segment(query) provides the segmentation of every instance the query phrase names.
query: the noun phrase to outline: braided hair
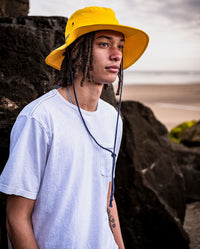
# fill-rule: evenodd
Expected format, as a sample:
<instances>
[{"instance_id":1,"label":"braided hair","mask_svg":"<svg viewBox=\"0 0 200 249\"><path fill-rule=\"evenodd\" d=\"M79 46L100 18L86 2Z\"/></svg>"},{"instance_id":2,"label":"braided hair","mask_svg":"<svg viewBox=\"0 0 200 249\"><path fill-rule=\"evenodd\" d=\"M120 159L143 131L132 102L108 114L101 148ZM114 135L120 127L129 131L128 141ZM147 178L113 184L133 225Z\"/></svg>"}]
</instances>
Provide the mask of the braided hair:
<instances>
[{"instance_id":1,"label":"braided hair","mask_svg":"<svg viewBox=\"0 0 200 249\"><path fill-rule=\"evenodd\" d=\"M93 43L95 35L95 32L90 32L80 37L67 48L69 53L69 58L70 56L71 60L72 71L75 78L81 71L83 75L83 76L80 83L83 87L83 83L86 78L89 82L93 82L93 76L91 73L93 70ZM67 51L63 52L64 58L62 62L60 72L59 70L59 75L58 80L54 83L59 86L64 87L71 85L72 85L70 72L69 67L69 63L67 53ZM119 70L118 75L119 79L117 92L116 95L119 95L119 92L122 80L121 74L121 70ZM105 89L108 88L108 84L105 84L104 87Z\"/></svg>"}]
</instances>

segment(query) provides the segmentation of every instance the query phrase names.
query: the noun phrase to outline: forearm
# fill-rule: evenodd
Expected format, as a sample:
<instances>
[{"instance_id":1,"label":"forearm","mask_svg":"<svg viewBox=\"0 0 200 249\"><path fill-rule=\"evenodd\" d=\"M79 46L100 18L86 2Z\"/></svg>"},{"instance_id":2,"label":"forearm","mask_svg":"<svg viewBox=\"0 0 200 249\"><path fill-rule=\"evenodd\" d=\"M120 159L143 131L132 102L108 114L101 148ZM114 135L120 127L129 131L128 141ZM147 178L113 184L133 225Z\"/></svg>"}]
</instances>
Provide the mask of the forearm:
<instances>
[{"instance_id":1,"label":"forearm","mask_svg":"<svg viewBox=\"0 0 200 249\"><path fill-rule=\"evenodd\" d=\"M119 249L125 249L125 248L121 232L120 224L118 216L117 208L115 200L113 200L112 205L113 203L113 207L107 207L109 222L110 227L112 231L115 241L117 244Z\"/></svg>"},{"instance_id":2,"label":"forearm","mask_svg":"<svg viewBox=\"0 0 200 249\"><path fill-rule=\"evenodd\" d=\"M33 232L32 225L32 224L30 220L20 220L16 219L15 221L9 221L9 219L7 219L7 229L8 235L13 247L13 249L39 249Z\"/></svg>"}]
</instances>

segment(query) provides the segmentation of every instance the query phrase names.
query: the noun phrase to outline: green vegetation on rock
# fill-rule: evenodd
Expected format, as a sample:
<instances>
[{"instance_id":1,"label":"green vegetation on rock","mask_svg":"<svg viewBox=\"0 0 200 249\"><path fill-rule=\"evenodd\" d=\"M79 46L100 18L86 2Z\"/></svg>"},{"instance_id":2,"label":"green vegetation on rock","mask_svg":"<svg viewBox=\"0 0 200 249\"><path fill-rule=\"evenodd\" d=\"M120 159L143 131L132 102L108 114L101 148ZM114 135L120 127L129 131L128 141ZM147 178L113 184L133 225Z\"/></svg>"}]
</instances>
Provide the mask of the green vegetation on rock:
<instances>
[{"instance_id":1,"label":"green vegetation on rock","mask_svg":"<svg viewBox=\"0 0 200 249\"><path fill-rule=\"evenodd\" d=\"M184 122L177 126L172 129L171 130L169 134L170 138L171 141L173 142L180 143L180 138L183 132L187 129L195 125L198 122L195 120L190 121Z\"/></svg>"}]
</instances>

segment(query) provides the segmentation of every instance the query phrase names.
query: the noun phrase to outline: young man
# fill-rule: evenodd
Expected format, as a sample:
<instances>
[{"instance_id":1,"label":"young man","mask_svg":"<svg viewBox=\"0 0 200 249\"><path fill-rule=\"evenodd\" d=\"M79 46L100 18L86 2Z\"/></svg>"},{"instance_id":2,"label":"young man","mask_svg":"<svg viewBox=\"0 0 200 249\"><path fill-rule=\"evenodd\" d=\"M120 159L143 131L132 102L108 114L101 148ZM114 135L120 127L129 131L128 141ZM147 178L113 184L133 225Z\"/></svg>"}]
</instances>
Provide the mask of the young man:
<instances>
[{"instance_id":1,"label":"young man","mask_svg":"<svg viewBox=\"0 0 200 249\"><path fill-rule=\"evenodd\" d=\"M60 77L57 83L60 87L49 92L26 106L19 115L14 125L11 133L10 156L0 179L0 190L8 195L7 200L7 228L9 237L14 248L26 249L109 249L124 248L117 212L116 202L113 198L113 183L115 160L119 150L122 133L122 122L118 114L112 106L100 99L101 92L104 85L110 85L119 76L119 81L121 85L122 70L133 64L143 53L148 43L148 37L143 31L133 28L119 25L114 13L111 9L98 7L88 7L75 12L68 21L65 34L65 44L52 52L46 59L46 63L60 70Z\"/></svg>"}]
</instances>

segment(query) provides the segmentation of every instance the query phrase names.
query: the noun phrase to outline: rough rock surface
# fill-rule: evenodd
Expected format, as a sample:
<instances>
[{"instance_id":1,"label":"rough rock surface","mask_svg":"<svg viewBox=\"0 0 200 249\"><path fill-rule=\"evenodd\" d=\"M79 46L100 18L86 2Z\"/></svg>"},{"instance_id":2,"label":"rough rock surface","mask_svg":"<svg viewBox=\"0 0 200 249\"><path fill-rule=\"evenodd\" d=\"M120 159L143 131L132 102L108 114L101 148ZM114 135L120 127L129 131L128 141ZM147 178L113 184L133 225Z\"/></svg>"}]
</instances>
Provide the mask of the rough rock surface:
<instances>
[{"instance_id":1,"label":"rough rock surface","mask_svg":"<svg viewBox=\"0 0 200 249\"><path fill-rule=\"evenodd\" d=\"M180 248L184 249L189 248L189 239L182 226L184 220L185 210L185 181L184 174L181 173L179 162L176 157L176 152L171 146L166 128L159 122L155 118L151 110L139 103L135 102L124 102L122 105L122 114L124 122L124 134L117 167L116 178L116 198L118 205L123 234L127 248L133 249ZM51 89L56 76L56 71L45 64L44 60L50 51L64 42L64 30L67 19L60 17L22 17L20 18L0 18L1 37L3 42L0 46L1 63L0 74L0 151L3 156L0 160L0 171L2 170L8 156L9 136L11 128L17 115L24 105ZM5 239L5 229L4 225L5 219L5 198L1 195L0 201L1 207L0 212L3 213L0 226L0 248L3 244L3 239ZM103 98L110 101L115 105L116 103L112 89L104 91ZM193 160L187 163L193 167Z\"/></svg>"},{"instance_id":2,"label":"rough rock surface","mask_svg":"<svg viewBox=\"0 0 200 249\"><path fill-rule=\"evenodd\" d=\"M163 248L189 248L188 237L182 227L185 213L184 183L184 179L179 167L173 158L174 152L171 146L167 130L160 122L156 120L150 109L137 102L124 102L122 105L122 111L124 126L124 131L121 149L118 160L116 175L116 199L119 204L119 213L123 235L126 244L126 248Z\"/></svg>"},{"instance_id":3,"label":"rough rock surface","mask_svg":"<svg viewBox=\"0 0 200 249\"><path fill-rule=\"evenodd\" d=\"M29 0L1 0L0 3L0 16L5 17L13 17L24 16L28 15L29 9Z\"/></svg>"},{"instance_id":4,"label":"rough rock surface","mask_svg":"<svg viewBox=\"0 0 200 249\"><path fill-rule=\"evenodd\" d=\"M189 147L193 147L194 149L194 147L200 151L200 121L198 122L193 126L185 130L182 134L180 138L180 142L185 145Z\"/></svg>"},{"instance_id":5,"label":"rough rock surface","mask_svg":"<svg viewBox=\"0 0 200 249\"><path fill-rule=\"evenodd\" d=\"M186 231L190 236L191 241L190 245L190 249L200 249L200 211L200 202L193 202L187 204L186 215L184 223L184 227Z\"/></svg>"},{"instance_id":6,"label":"rough rock surface","mask_svg":"<svg viewBox=\"0 0 200 249\"><path fill-rule=\"evenodd\" d=\"M174 160L179 167L184 177L185 183L185 194L186 202L199 201L200 201L200 153L199 149L190 149L185 146L182 145L172 144L173 149L175 153L174 156Z\"/></svg>"}]
</instances>

